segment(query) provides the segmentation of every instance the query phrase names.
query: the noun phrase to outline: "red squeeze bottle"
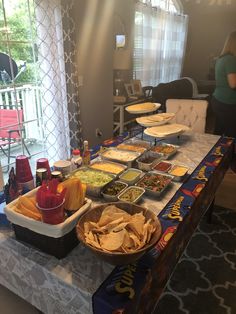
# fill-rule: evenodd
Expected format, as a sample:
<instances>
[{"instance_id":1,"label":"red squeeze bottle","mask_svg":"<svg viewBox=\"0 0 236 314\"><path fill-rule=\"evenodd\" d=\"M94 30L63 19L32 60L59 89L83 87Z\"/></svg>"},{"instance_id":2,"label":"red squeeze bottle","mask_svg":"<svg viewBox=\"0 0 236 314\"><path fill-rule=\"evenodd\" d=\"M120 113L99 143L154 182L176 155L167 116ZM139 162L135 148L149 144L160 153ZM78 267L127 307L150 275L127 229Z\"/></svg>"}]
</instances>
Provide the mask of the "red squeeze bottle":
<instances>
[{"instance_id":1,"label":"red squeeze bottle","mask_svg":"<svg viewBox=\"0 0 236 314\"><path fill-rule=\"evenodd\" d=\"M80 155L80 151L79 149L75 149L73 150L72 151L72 156L71 160L72 166L73 169L71 170L74 170L80 167L82 163L82 157Z\"/></svg>"}]
</instances>

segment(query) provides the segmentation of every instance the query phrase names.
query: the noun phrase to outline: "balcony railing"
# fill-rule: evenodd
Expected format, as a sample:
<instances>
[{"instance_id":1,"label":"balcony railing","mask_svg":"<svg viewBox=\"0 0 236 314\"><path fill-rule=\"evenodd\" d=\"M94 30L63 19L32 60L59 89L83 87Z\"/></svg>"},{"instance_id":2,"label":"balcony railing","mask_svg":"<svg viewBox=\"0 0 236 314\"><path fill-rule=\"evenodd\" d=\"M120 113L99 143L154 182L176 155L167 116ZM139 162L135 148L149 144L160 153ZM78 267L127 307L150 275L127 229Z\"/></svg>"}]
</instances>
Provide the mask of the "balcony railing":
<instances>
[{"instance_id":1,"label":"balcony railing","mask_svg":"<svg viewBox=\"0 0 236 314\"><path fill-rule=\"evenodd\" d=\"M39 86L33 85L24 85L22 86L13 88L9 87L0 89L0 109L22 109L24 118L23 122L25 129L25 139L34 139L41 140L43 139L42 120L42 115L40 97L40 90Z\"/></svg>"}]
</instances>

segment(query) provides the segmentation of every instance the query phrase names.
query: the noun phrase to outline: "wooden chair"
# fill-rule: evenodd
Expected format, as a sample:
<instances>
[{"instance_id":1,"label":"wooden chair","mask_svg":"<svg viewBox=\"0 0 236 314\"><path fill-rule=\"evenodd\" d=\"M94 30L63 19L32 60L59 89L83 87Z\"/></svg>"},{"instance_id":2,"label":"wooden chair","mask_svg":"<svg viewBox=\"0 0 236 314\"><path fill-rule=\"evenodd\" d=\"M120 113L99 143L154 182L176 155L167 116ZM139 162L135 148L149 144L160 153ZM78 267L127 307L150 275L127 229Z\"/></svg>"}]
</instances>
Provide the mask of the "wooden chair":
<instances>
[{"instance_id":1,"label":"wooden chair","mask_svg":"<svg viewBox=\"0 0 236 314\"><path fill-rule=\"evenodd\" d=\"M9 170L10 158L14 158L17 156L12 156L11 153L11 149L12 145L16 143L17 141L21 141L29 156L30 157L32 156L31 155L25 143L24 139L22 135L24 133L23 118L23 110L9 109L0 109L0 148L3 153L7 158L7 168L6 172L10 171Z\"/></svg>"}]
</instances>

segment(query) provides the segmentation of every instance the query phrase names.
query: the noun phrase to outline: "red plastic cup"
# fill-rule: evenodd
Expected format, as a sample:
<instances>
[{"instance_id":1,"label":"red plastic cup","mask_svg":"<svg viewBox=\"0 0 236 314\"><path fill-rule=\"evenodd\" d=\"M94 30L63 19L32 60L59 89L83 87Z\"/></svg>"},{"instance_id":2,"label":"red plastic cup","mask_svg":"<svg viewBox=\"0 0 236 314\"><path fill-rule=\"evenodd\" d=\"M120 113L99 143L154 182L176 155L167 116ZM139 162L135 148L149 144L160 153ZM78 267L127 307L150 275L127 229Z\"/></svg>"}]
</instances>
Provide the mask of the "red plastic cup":
<instances>
[{"instance_id":1,"label":"red plastic cup","mask_svg":"<svg viewBox=\"0 0 236 314\"><path fill-rule=\"evenodd\" d=\"M24 155L20 155L16 157L16 178L17 182L22 183L28 182L32 180L33 180L33 178L29 162L28 157Z\"/></svg>"},{"instance_id":2,"label":"red plastic cup","mask_svg":"<svg viewBox=\"0 0 236 314\"><path fill-rule=\"evenodd\" d=\"M37 207L40 211L42 215L42 219L44 223L55 225L63 222L65 217L64 214L64 204L65 200L63 200L63 202L59 205L55 207L51 208L41 208L37 203Z\"/></svg>"},{"instance_id":3,"label":"red plastic cup","mask_svg":"<svg viewBox=\"0 0 236 314\"><path fill-rule=\"evenodd\" d=\"M36 168L38 169L41 168L45 168L47 169L47 173L49 180L51 176L51 173L49 163L47 158L41 158L37 160Z\"/></svg>"}]
</instances>

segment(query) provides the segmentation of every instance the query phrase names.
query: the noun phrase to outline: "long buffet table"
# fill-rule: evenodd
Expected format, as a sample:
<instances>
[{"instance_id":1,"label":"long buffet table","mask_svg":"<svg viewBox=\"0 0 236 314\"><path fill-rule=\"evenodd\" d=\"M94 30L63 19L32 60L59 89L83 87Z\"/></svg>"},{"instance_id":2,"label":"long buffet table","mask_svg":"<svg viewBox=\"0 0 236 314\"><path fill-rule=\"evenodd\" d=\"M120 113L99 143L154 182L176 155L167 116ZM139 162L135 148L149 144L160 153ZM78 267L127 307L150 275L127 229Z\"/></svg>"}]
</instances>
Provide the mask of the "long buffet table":
<instances>
[{"instance_id":1,"label":"long buffet table","mask_svg":"<svg viewBox=\"0 0 236 314\"><path fill-rule=\"evenodd\" d=\"M199 134L187 133L178 138L175 138L168 142L179 145L179 152L173 157L172 161L177 161L188 166L191 174L184 183L173 183L163 196L157 199L144 197L140 204L151 209L158 215L162 225L162 236L156 247L134 264L115 267L99 260L88 250L81 245L77 246L65 259L59 260L16 240L11 229L0 225L0 283L14 292L35 306L44 313L84 314L89 313L151 313L160 295L178 260L192 235L202 216L212 202L215 192L227 169L232 158L233 144L233 139L220 137L208 134ZM94 198L94 205L103 201Z\"/></svg>"}]
</instances>

